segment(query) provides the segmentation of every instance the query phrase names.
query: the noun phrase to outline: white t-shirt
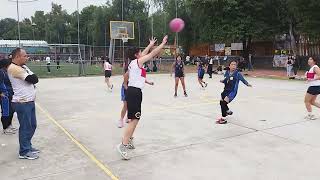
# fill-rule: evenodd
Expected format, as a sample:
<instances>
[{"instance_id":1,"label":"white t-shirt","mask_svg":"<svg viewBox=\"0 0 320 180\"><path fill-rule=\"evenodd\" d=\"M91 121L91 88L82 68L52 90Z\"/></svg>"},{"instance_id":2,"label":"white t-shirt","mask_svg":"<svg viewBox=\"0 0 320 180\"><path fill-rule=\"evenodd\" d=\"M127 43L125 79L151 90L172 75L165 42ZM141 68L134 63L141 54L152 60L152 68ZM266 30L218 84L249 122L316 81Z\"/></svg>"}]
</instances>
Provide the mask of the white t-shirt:
<instances>
[{"instance_id":1,"label":"white t-shirt","mask_svg":"<svg viewBox=\"0 0 320 180\"><path fill-rule=\"evenodd\" d=\"M308 85L311 86L320 86L320 80L315 80L311 81L308 81ZM316 67L320 68L316 65L314 65L314 67L313 65L307 73L309 73L314 74L314 78L312 79L314 79L318 78L317 74L314 72L314 68Z\"/></svg>"},{"instance_id":2,"label":"white t-shirt","mask_svg":"<svg viewBox=\"0 0 320 180\"><path fill-rule=\"evenodd\" d=\"M136 59L132 61L131 62L128 67L129 77L129 82L128 86L134 87L142 89L144 88L146 77L146 70L144 68L140 67L139 68L138 60Z\"/></svg>"},{"instance_id":3,"label":"white t-shirt","mask_svg":"<svg viewBox=\"0 0 320 180\"><path fill-rule=\"evenodd\" d=\"M51 60L49 56L47 57L46 58L46 63L49 64L51 63Z\"/></svg>"},{"instance_id":4,"label":"white t-shirt","mask_svg":"<svg viewBox=\"0 0 320 180\"><path fill-rule=\"evenodd\" d=\"M22 67L14 64L11 64L8 68L8 75L11 82L14 93L13 97L12 102L26 102L35 101L36 95L36 90L35 85L25 81L25 79L28 75L32 75L33 73L27 66L23 65Z\"/></svg>"},{"instance_id":5,"label":"white t-shirt","mask_svg":"<svg viewBox=\"0 0 320 180\"><path fill-rule=\"evenodd\" d=\"M211 64L212 66L213 62L213 58L210 58L210 60L209 64Z\"/></svg>"},{"instance_id":6,"label":"white t-shirt","mask_svg":"<svg viewBox=\"0 0 320 180\"><path fill-rule=\"evenodd\" d=\"M111 71L112 70L112 66L109 62L105 62L104 65L104 70Z\"/></svg>"},{"instance_id":7,"label":"white t-shirt","mask_svg":"<svg viewBox=\"0 0 320 180\"><path fill-rule=\"evenodd\" d=\"M189 62L190 60L190 56L186 56L186 61Z\"/></svg>"}]
</instances>

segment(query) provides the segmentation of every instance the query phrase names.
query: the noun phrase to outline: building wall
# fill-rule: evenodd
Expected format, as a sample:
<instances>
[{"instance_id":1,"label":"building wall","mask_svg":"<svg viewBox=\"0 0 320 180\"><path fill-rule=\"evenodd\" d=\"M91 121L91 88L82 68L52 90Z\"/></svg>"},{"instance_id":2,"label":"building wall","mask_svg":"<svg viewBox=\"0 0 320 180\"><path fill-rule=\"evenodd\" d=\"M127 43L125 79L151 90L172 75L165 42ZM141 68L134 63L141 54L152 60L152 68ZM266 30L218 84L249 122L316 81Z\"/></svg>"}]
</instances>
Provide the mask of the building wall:
<instances>
[{"instance_id":1,"label":"building wall","mask_svg":"<svg viewBox=\"0 0 320 180\"><path fill-rule=\"evenodd\" d=\"M192 56L203 56L207 55L211 56L215 55L215 52L211 51L210 50L210 45L207 43L203 44L199 44L192 46L189 50L189 55Z\"/></svg>"}]
</instances>

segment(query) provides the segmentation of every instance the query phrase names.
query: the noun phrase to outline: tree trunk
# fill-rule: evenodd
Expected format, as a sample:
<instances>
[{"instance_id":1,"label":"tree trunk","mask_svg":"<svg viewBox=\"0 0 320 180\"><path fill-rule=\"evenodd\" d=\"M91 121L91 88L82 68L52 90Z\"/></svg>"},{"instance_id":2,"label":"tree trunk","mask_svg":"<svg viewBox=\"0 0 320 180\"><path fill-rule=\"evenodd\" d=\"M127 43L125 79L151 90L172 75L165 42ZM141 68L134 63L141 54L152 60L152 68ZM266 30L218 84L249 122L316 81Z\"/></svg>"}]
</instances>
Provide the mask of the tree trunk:
<instances>
[{"instance_id":1,"label":"tree trunk","mask_svg":"<svg viewBox=\"0 0 320 180\"><path fill-rule=\"evenodd\" d=\"M246 62L248 63L249 61L249 55L251 52L252 40L252 36L250 35L249 34L248 38L244 38L242 41L243 45L243 53L242 55Z\"/></svg>"},{"instance_id":2,"label":"tree trunk","mask_svg":"<svg viewBox=\"0 0 320 180\"><path fill-rule=\"evenodd\" d=\"M294 33L292 20L289 25L289 29L290 41L290 46L294 56L298 55L297 54L297 47L295 38Z\"/></svg>"}]
</instances>

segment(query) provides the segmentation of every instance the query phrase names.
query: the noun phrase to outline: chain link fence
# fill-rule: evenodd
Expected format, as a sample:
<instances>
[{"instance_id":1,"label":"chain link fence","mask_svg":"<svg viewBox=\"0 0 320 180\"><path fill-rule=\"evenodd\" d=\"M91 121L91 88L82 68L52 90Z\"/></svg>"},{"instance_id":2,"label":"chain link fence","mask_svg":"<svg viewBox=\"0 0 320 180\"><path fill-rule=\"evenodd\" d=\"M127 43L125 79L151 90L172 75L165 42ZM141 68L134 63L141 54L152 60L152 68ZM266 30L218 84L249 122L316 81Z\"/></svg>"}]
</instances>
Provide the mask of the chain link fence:
<instances>
[{"instance_id":1,"label":"chain link fence","mask_svg":"<svg viewBox=\"0 0 320 180\"><path fill-rule=\"evenodd\" d=\"M50 44L47 52L44 51L38 52L35 51L31 53L27 52L30 58L27 65L30 69L40 77L70 77L81 76L104 75L103 62L108 58L109 46L94 46L80 45L81 55L78 52L78 44ZM174 58L170 56L166 57L154 59L144 65L148 72L160 73L167 73L171 71L171 66L173 62ZM117 47L116 45L114 53L114 58L110 60L113 66L113 74L118 75L123 73L124 60L125 58L123 52L126 52L129 47ZM50 59L50 64L47 58L49 57Z\"/></svg>"}]
</instances>

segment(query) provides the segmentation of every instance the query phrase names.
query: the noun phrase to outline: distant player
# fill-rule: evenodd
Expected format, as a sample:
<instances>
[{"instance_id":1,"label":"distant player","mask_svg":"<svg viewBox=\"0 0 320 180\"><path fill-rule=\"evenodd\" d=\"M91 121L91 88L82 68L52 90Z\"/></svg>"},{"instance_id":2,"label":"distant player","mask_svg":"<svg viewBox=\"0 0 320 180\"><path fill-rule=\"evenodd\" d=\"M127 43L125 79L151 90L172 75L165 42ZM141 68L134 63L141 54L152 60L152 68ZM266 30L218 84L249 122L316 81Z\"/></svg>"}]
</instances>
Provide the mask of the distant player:
<instances>
[{"instance_id":1,"label":"distant player","mask_svg":"<svg viewBox=\"0 0 320 180\"><path fill-rule=\"evenodd\" d=\"M174 97L177 97L177 92L179 81L179 79L181 83L183 88L185 98L186 97L188 96L186 92L185 82L184 77L185 76L184 71L184 64L180 55L179 54L176 58L176 61L173 63L172 68L171 77L172 75L173 70L175 74L175 92Z\"/></svg>"},{"instance_id":2,"label":"distant player","mask_svg":"<svg viewBox=\"0 0 320 180\"><path fill-rule=\"evenodd\" d=\"M205 72L204 66L205 66L204 62L200 61L196 63L198 64L197 65L198 69L197 67L198 71L197 69L198 73L198 81L200 85L203 89L207 87L208 84L205 82L203 80Z\"/></svg>"},{"instance_id":3,"label":"distant player","mask_svg":"<svg viewBox=\"0 0 320 180\"><path fill-rule=\"evenodd\" d=\"M105 81L107 84L109 91L112 91L113 87L113 86L110 82L110 78L112 74L112 65L110 63L109 59L107 58L104 63L105 77Z\"/></svg>"},{"instance_id":4,"label":"distant player","mask_svg":"<svg viewBox=\"0 0 320 180\"><path fill-rule=\"evenodd\" d=\"M226 71L225 75L225 79L220 81L225 84L224 90L221 94L221 98L220 102L222 117L217 120L216 123L219 124L226 124L227 120L226 119L228 115L232 115L234 113L229 109L228 104L233 101L236 96L238 91L239 83L241 81L246 85L249 87L252 87L244 78L241 73L237 70L237 62L235 61L231 61L229 65L229 70Z\"/></svg>"}]
</instances>

